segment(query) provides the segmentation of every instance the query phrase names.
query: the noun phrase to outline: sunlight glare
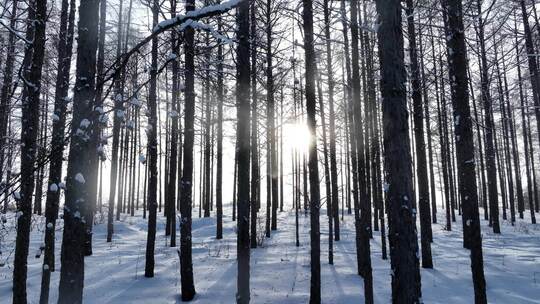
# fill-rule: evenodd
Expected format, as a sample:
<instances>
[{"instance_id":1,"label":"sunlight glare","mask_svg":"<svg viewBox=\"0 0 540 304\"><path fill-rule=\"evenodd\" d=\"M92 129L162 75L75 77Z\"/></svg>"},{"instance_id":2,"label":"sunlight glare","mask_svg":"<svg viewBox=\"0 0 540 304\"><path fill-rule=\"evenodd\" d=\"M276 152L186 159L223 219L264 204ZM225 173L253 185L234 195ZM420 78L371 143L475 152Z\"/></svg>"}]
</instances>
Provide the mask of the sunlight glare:
<instances>
[{"instance_id":1,"label":"sunlight glare","mask_svg":"<svg viewBox=\"0 0 540 304\"><path fill-rule=\"evenodd\" d=\"M307 153L311 139L311 135L309 129L307 125L303 123L293 123L291 124L285 124L283 127L284 144L291 149L293 149L301 153Z\"/></svg>"}]
</instances>

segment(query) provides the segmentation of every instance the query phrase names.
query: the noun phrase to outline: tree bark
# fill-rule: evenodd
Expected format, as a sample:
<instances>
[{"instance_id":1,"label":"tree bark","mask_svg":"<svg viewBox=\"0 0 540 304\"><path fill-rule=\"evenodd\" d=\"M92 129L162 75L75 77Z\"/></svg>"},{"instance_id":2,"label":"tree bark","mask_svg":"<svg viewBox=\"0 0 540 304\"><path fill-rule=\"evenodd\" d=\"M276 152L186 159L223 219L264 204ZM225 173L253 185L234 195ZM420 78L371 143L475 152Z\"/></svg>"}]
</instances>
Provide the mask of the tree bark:
<instances>
[{"instance_id":1,"label":"tree bark","mask_svg":"<svg viewBox=\"0 0 540 304\"><path fill-rule=\"evenodd\" d=\"M90 122L94 120L93 104L95 97L96 54L98 39L98 22L99 0L88 0L80 2L79 11L78 36L76 70L76 88L73 99L73 116L70 135L71 141L68 159L64 214L64 228L61 255L61 271L58 303L82 303L84 279L84 248L86 225L83 215L91 194L90 188L86 181L90 176L90 160L96 152L89 140L93 127Z\"/></svg>"},{"instance_id":2,"label":"tree bark","mask_svg":"<svg viewBox=\"0 0 540 304\"><path fill-rule=\"evenodd\" d=\"M452 50L448 58L451 83L452 100L455 120L459 116L459 122L455 128L457 164L459 179L459 193L462 201L463 215L466 224L469 228L472 272L475 295L475 303L487 303L483 263L482 244L479 218L474 155L474 144L469 99L467 69L467 54L465 42L462 5L461 0L443 0L442 4L447 13L446 15L448 26L449 39L447 39L447 48Z\"/></svg>"},{"instance_id":3,"label":"tree bark","mask_svg":"<svg viewBox=\"0 0 540 304\"><path fill-rule=\"evenodd\" d=\"M355 196L358 195L358 203L355 207L355 225L357 237L357 247L358 273L364 278L364 283L365 303L373 303L373 288L372 271L369 240L371 227L369 225L370 216L368 211L369 207L366 182L364 148L364 136L362 128L363 124L360 106L361 90L360 86L359 61L359 50L358 41L359 37L358 14L358 0L353 0L351 3L351 42L352 76L352 105L354 124L354 135L350 136L355 138L356 152L352 152L357 155L356 163L357 169L358 192L355 192ZM357 216L357 212L360 212L360 216Z\"/></svg>"},{"instance_id":4,"label":"tree bark","mask_svg":"<svg viewBox=\"0 0 540 304\"><path fill-rule=\"evenodd\" d=\"M483 20L481 16L481 1L477 1L478 25L478 35L480 46L481 70L481 95L484 106L485 129L484 130L486 145L486 162L487 178L489 197L490 222L493 228L493 233L500 233L498 201L497 178L496 153L494 143L494 138L495 126L492 117L492 100L489 87L490 82L486 55L484 33L484 27Z\"/></svg>"},{"instance_id":5,"label":"tree bark","mask_svg":"<svg viewBox=\"0 0 540 304\"><path fill-rule=\"evenodd\" d=\"M237 120L237 129L238 145L237 149L238 157L238 185L237 198L238 216L237 227L238 231L237 242L237 250L238 268L236 302L239 304L246 304L250 302L250 246L249 231L250 185L249 168L250 146L250 103L250 51L251 47L250 42L250 38L249 1L243 1L238 5L236 18L238 43L236 51L237 63L237 82L236 86ZM256 146L256 141L251 144Z\"/></svg>"},{"instance_id":6,"label":"tree bark","mask_svg":"<svg viewBox=\"0 0 540 304\"><path fill-rule=\"evenodd\" d=\"M34 0L29 2L26 39L33 42L25 45L25 53L22 65L23 85L21 111L21 139L20 194L17 200L17 230L13 276L13 303L26 303L27 260L29 247L32 210L32 197L35 181L34 175L37 145L36 146L39 124L39 112L41 81L41 75L44 57L45 41L45 30L47 18L47 0Z\"/></svg>"},{"instance_id":7,"label":"tree bark","mask_svg":"<svg viewBox=\"0 0 540 304\"><path fill-rule=\"evenodd\" d=\"M531 31L530 25L529 25L527 9L525 4L525 0L520 0L519 4L521 8L522 17L524 33L525 37L525 44L527 56L527 60L529 69L530 79L533 96L534 111L537 124L537 128L539 139L540 137L540 77L538 68L538 64L536 60L537 56L534 56L535 52L533 38Z\"/></svg>"},{"instance_id":8,"label":"tree bark","mask_svg":"<svg viewBox=\"0 0 540 304\"><path fill-rule=\"evenodd\" d=\"M276 120L275 115L275 89L273 69L273 57L272 48L273 38L272 33L273 29L272 12L272 0L266 0L266 39L266 65L267 105L268 132L269 142L270 163L271 193L271 230L277 230L277 213L279 201L278 192L278 179L279 173L277 159L276 130L275 124Z\"/></svg>"},{"instance_id":9,"label":"tree bark","mask_svg":"<svg viewBox=\"0 0 540 304\"><path fill-rule=\"evenodd\" d=\"M18 0L13 0L10 15L10 22L9 27L13 30L9 32L7 46L4 70L3 71L3 82L0 94L0 146L4 147L6 143L6 136L8 132L9 111L11 107L10 103L13 86L13 77L14 61L16 41L16 34L12 31L16 30L18 6ZM0 194L7 193L9 175L6 180L3 184L3 176L4 160L6 156L6 151L0 151ZM3 213L7 213L7 199L3 209Z\"/></svg>"},{"instance_id":10,"label":"tree bark","mask_svg":"<svg viewBox=\"0 0 540 304\"><path fill-rule=\"evenodd\" d=\"M180 208L180 249L179 253L180 257L181 297L183 301L191 301L196 295L193 276L192 251L192 238L191 227L192 221L193 161L194 131L195 96L194 87L194 75L195 71L194 60L195 51L194 44L194 29L188 26L184 33L185 79L184 136L183 159L183 165L181 181ZM195 9L195 0L188 0L186 3L186 11L191 11Z\"/></svg>"},{"instance_id":11,"label":"tree bark","mask_svg":"<svg viewBox=\"0 0 540 304\"><path fill-rule=\"evenodd\" d=\"M224 91L223 76L224 78L223 65L223 46L220 42L218 46L217 55L217 131L216 171L216 222L217 220L216 229L216 239L222 239L223 235L223 201L222 197L223 155L223 113ZM222 28L222 20L220 16L218 18L218 32L221 32Z\"/></svg>"},{"instance_id":12,"label":"tree bark","mask_svg":"<svg viewBox=\"0 0 540 304\"><path fill-rule=\"evenodd\" d=\"M420 78L420 66L419 68L416 40L416 31L414 21L414 7L413 0L406 0L406 10L408 30L410 66L413 108L414 133L416 148L416 163L418 204L420 211L421 242L422 264L422 268L433 268L433 263L431 253L431 219L429 197L429 184L426 157L426 149L424 135L422 97Z\"/></svg>"},{"instance_id":13,"label":"tree bark","mask_svg":"<svg viewBox=\"0 0 540 304\"><path fill-rule=\"evenodd\" d=\"M319 220L320 198L319 178L318 165L316 131L316 111L315 78L317 74L314 44L312 0L303 0L303 16L304 43L305 57L305 78L306 106L308 127L311 136L308 151L309 185L310 183L310 220L311 270L310 293L310 304L321 303L321 280L320 257L320 231Z\"/></svg>"},{"instance_id":14,"label":"tree bark","mask_svg":"<svg viewBox=\"0 0 540 304\"><path fill-rule=\"evenodd\" d=\"M152 40L151 53L150 82L148 100L148 109L149 113L147 138L148 142L148 169L149 175L148 180L147 203L149 212L148 217L148 228L146 248L145 277L154 277L154 266L155 262L154 257L156 226L158 179L158 154L157 129L158 125L157 108L157 73L158 65L157 61L158 51L158 38L154 37ZM158 0L154 0L152 5L153 27L158 24L159 4Z\"/></svg>"},{"instance_id":15,"label":"tree bark","mask_svg":"<svg viewBox=\"0 0 540 304\"><path fill-rule=\"evenodd\" d=\"M40 300L41 304L48 303L49 299L50 273L55 271L55 233L56 221L58 214L60 191L59 183L62 181L62 168L65 140L64 136L66 115L67 97L69 86L69 79L71 64L75 11L76 9L74 0L63 0L62 4L59 37L57 48L58 56L58 61L55 93L54 114L51 144L51 158L49 166L49 173L47 187L46 204L45 215L46 219L45 240L45 247L42 274Z\"/></svg>"},{"instance_id":16,"label":"tree bark","mask_svg":"<svg viewBox=\"0 0 540 304\"><path fill-rule=\"evenodd\" d=\"M250 1L250 8L250 55L251 59L250 64L251 100L251 143L250 148L251 170L250 193L250 244L251 248L257 248L257 215L260 205L259 197L260 183L259 151L258 146L259 141L258 136L258 108L257 77L257 41L256 16L257 8L254 1ZM270 237L270 206L267 206L265 229L265 233L266 237Z\"/></svg>"},{"instance_id":17,"label":"tree bark","mask_svg":"<svg viewBox=\"0 0 540 304\"><path fill-rule=\"evenodd\" d=\"M335 119L336 121L334 106L334 77L333 73L330 28L331 23L330 14L329 1L325 0L323 5L324 19L324 23L326 54L326 59L328 83L328 94L329 116L329 139L330 157L331 191L331 203L328 207L331 211L334 223L334 237L336 241L340 240L339 202L339 197L337 171L336 146L336 132Z\"/></svg>"},{"instance_id":18,"label":"tree bark","mask_svg":"<svg viewBox=\"0 0 540 304\"><path fill-rule=\"evenodd\" d=\"M111 177L109 193L107 235L107 242L111 242L114 229L113 223L114 219L114 210L117 188L117 180L120 173L118 167L119 158L118 160L120 140L120 131L122 120L124 114L123 99L123 95L120 77L117 76L114 80L114 94L113 98L114 102L113 113L112 147L111 166ZM121 37L122 30L121 26L122 20L122 10L123 0L120 0L120 6L118 23L118 27L116 51L116 57L118 61L121 56ZM119 76L121 73L122 67L117 67L120 69Z\"/></svg>"},{"instance_id":19,"label":"tree bark","mask_svg":"<svg viewBox=\"0 0 540 304\"><path fill-rule=\"evenodd\" d=\"M168 183L167 208L168 206L167 215L169 218L170 240L170 247L176 247L176 192L178 161L178 123L180 112L178 108L179 100L179 68L178 64L179 48L179 40L176 31L171 31L171 37L172 53L175 57L171 64L172 73L171 112L171 127L170 150L170 157ZM171 0L171 18L176 17L176 12L177 0Z\"/></svg>"},{"instance_id":20,"label":"tree bark","mask_svg":"<svg viewBox=\"0 0 540 304\"><path fill-rule=\"evenodd\" d=\"M392 298L394 303L410 303L419 302L421 297L421 286L419 266L417 233L415 224L416 216L414 209L410 146L408 130L408 116L406 99L403 42L403 35L401 29L401 7L400 2L395 0L389 1L377 0L376 4L381 24L377 33L378 37L379 55L381 71L381 89L384 137L384 154L386 174L389 226L389 235L392 276Z\"/></svg>"}]
</instances>

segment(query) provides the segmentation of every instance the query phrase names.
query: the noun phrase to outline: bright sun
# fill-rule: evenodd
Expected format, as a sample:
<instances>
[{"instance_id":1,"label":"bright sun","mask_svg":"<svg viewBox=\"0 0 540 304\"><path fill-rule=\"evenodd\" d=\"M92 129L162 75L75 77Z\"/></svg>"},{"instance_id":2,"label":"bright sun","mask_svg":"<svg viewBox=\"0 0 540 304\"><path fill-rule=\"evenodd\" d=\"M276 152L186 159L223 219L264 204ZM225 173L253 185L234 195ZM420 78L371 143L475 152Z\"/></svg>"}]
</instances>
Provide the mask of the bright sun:
<instances>
[{"instance_id":1,"label":"bright sun","mask_svg":"<svg viewBox=\"0 0 540 304\"><path fill-rule=\"evenodd\" d=\"M302 123L294 123L292 124L285 124L283 127L284 144L291 149L293 149L298 152L303 153L307 153L311 138L311 134L307 125Z\"/></svg>"}]
</instances>

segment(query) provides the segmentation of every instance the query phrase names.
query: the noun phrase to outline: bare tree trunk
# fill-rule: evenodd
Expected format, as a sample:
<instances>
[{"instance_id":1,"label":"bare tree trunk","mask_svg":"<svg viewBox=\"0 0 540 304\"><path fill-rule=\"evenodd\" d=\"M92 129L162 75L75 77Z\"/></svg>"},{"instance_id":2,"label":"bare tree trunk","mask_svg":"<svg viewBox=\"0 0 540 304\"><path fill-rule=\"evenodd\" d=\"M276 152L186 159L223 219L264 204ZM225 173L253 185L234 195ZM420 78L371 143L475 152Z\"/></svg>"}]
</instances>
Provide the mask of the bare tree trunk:
<instances>
[{"instance_id":1,"label":"bare tree trunk","mask_svg":"<svg viewBox=\"0 0 540 304\"><path fill-rule=\"evenodd\" d=\"M506 95L506 106L508 113L508 120L509 130L511 138L511 147L512 157L514 165L514 175L516 182L517 205L523 205L524 200L523 195L522 179L520 170L520 163L517 139L513 108L510 105L510 100L508 87L507 80L507 74L506 66L503 62L503 67L504 79ZM511 217L512 225L515 223L516 219L515 215L516 207L511 205Z\"/></svg>"},{"instance_id":2,"label":"bare tree trunk","mask_svg":"<svg viewBox=\"0 0 540 304\"><path fill-rule=\"evenodd\" d=\"M176 246L176 192L178 161L178 122L180 114L179 108L177 107L179 103L179 68L178 64L179 48L179 40L175 31L171 31L171 35L172 53L175 57L172 63L172 82L171 111L172 115L171 128L170 153L169 174L168 178L167 215L169 218L170 244L171 248ZM175 18L176 14L177 0L171 0L171 18Z\"/></svg>"},{"instance_id":3,"label":"bare tree trunk","mask_svg":"<svg viewBox=\"0 0 540 304\"><path fill-rule=\"evenodd\" d=\"M209 34L205 33L205 47L206 47L203 66L204 66L205 76L203 82L203 87L205 107L204 136L204 184L203 211L204 217L209 217L211 209L211 175L212 177L211 168L211 125L212 100L210 93L210 54L211 50L209 47ZM204 1L205 5L208 4L208 1Z\"/></svg>"},{"instance_id":4,"label":"bare tree trunk","mask_svg":"<svg viewBox=\"0 0 540 304\"><path fill-rule=\"evenodd\" d=\"M309 169L310 197L310 219L311 271L310 294L310 304L321 303L321 280L320 257L320 233L319 220L320 198L319 179L317 149L316 130L316 111L315 78L317 74L314 44L312 0L303 0L303 20L305 59L306 66L305 75L306 108L308 123L308 127L311 134L308 153L309 157L308 165Z\"/></svg>"},{"instance_id":5,"label":"bare tree trunk","mask_svg":"<svg viewBox=\"0 0 540 304\"><path fill-rule=\"evenodd\" d=\"M500 233L498 200L497 179L496 156L494 142L494 138L495 126L492 117L492 101L489 89L489 84L490 82L486 55L484 33L484 27L483 20L481 16L481 1L477 1L478 25L478 32L480 47L481 69L481 95L484 106L485 116L485 130L487 175L489 198L490 222L493 228L493 233Z\"/></svg>"},{"instance_id":6,"label":"bare tree trunk","mask_svg":"<svg viewBox=\"0 0 540 304\"><path fill-rule=\"evenodd\" d=\"M237 198L237 194L238 182L237 177L238 179L238 140L237 138L235 145L234 169L233 186L233 191L232 212L232 222L236 221Z\"/></svg>"},{"instance_id":7,"label":"bare tree trunk","mask_svg":"<svg viewBox=\"0 0 540 304\"><path fill-rule=\"evenodd\" d=\"M437 223L436 191L435 184L434 163L433 158L432 137L431 122L429 108L429 97L426 84L427 80L425 73L424 55L422 39L422 31L419 31L419 38L420 64L422 83L422 89L423 95L425 99L423 107L425 123L426 125L428 153L429 180L431 208L431 213L432 223ZM433 242L432 233L431 234L430 242Z\"/></svg>"},{"instance_id":8,"label":"bare tree trunk","mask_svg":"<svg viewBox=\"0 0 540 304\"><path fill-rule=\"evenodd\" d=\"M410 146L408 130L408 115L406 102L404 57L403 46L403 35L401 29L401 6L399 1L385 1L377 0L376 4L381 24L378 33L379 56L381 69L381 89L384 137L384 155L386 171L386 175L389 223L389 234L392 276L392 298L394 303L410 303L419 302L421 297L421 287L418 252L418 244L415 224L416 216L414 209Z\"/></svg>"},{"instance_id":9,"label":"bare tree trunk","mask_svg":"<svg viewBox=\"0 0 540 304\"><path fill-rule=\"evenodd\" d=\"M538 200L538 193L536 180L536 176L534 162L534 151L532 143L532 138L530 120L530 115L526 115L523 123L524 127L524 134L528 139L528 150L525 156L529 159L530 166L529 167L530 171L529 176L530 183L529 198L529 208L531 219L531 223L534 224L536 223L535 210L535 204ZM529 108L529 103L526 95L525 98L523 108L527 109L527 113Z\"/></svg>"},{"instance_id":10,"label":"bare tree trunk","mask_svg":"<svg viewBox=\"0 0 540 304\"><path fill-rule=\"evenodd\" d=\"M76 9L74 0L63 0L62 5L59 38L57 47L58 57L58 71L56 81L52 137L51 142L51 158L49 167L48 186L46 200L46 206L45 215L46 219L45 244L42 279L41 283L40 304L48 303L49 298L50 272L55 271L55 228L58 215L60 192L59 184L62 180L62 167L65 139L64 139L67 99L67 95L69 87L69 79L71 64L75 11Z\"/></svg>"},{"instance_id":11,"label":"bare tree trunk","mask_svg":"<svg viewBox=\"0 0 540 304\"><path fill-rule=\"evenodd\" d=\"M485 172L484 157L482 142L482 134L480 128L480 118L478 114L477 105L476 100L474 96L474 92L472 92L471 97L471 101L473 106L474 118L476 122L476 132L478 147L478 154L480 161L480 171L478 172L480 176L481 198L478 199L482 201L482 205L484 209L484 216L485 220L489 219L488 213L487 202L487 192ZM469 80L469 84L471 91L473 91L472 86L472 81ZM470 69L468 69L468 75L470 79Z\"/></svg>"},{"instance_id":12,"label":"bare tree trunk","mask_svg":"<svg viewBox=\"0 0 540 304\"><path fill-rule=\"evenodd\" d=\"M113 114L112 146L111 167L111 177L109 194L108 213L107 236L107 243L112 241L114 214L114 210L117 188L117 181L119 173L118 166L119 159L118 158L120 139L120 132L121 124L124 114L123 99L123 95L120 77L117 77L114 81L114 90L115 96L113 97L114 101ZM122 10L123 0L120 0L120 4L118 24L118 33L116 49L116 59L120 58L121 54L121 50L122 16L123 12Z\"/></svg>"},{"instance_id":13,"label":"bare tree trunk","mask_svg":"<svg viewBox=\"0 0 540 304\"><path fill-rule=\"evenodd\" d=\"M481 236L475 171L474 150L474 144L469 99L467 69L467 52L465 42L462 5L461 0L443 0L443 9L447 12L446 17L448 25L448 31L447 48L452 50L448 58L451 83L452 100L454 112L454 119L459 119L455 128L457 164L459 179L459 191L463 208L463 215L466 224L469 228L472 272L475 295L475 303L487 303L483 265L482 243Z\"/></svg>"},{"instance_id":14,"label":"bare tree trunk","mask_svg":"<svg viewBox=\"0 0 540 304\"><path fill-rule=\"evenodd\" d=\"M278 155L276 141L276 135L277 133L275 125L276 120L275 115L275 89L273 69L273 57L272 48L273 38L272 33L273 29L272 10L272 0L266 0L266 69L267 109L268 128L269 146L270 173L271 183L270 187L271 197L271 230L277 230L277 213L279 201L278 192L278 176L279 174L277 161Z\"/></svg>"},{"instance_id":15,"label":"bare tree trunk","mask_svg":"<svg viewBox=\"0 0 540 304\"><path fill-rule=\"evenodd\" d=\"M66 204L64 208L64 228L61 255L61 270L58 303L82 303L82 298L84 282L84 247L86 227L83 218L86 209L86 205L92 195L90 187L86 182L90 175L90 158L94 157L95 150L91 145L91 141L87 140L94 128L91 124L94 115L93 104L95 97L96 54L98 39L98 22L99 0L88 0L80 2L79 11L78 36L76 70L76 81L75 86L80 90L75 90L73 101L73 116L70 133L71 139L68 161L66 184Z\"/></svg>"},{"instance_id":16,"label":"bare tree trunk","mask_svg":"<svg viewBox=\"0 0 540 304\"><path fill-rule=\"evenodd\" d=\"M237 251L238 267L236 300L238 304L246 304L250 302L250 247L249 230L250 216L249 212L250 206L250 180L249 176L250 136L249 132L250 128L250 51L251 47L250 42L250 36L249 1L243 1L238 5L236 18L238 43L236 51L237 61L237 83L236 87L237 109L237 127L238 145L237 149L238 157L238 189L237 193L238 215L238 219L237 226L238 230L237 243ZM256 146L256 141L251 144Z\"/></svg>"},{"instance_id":17,"label":"bare tree trunk","mask_svg":"<svg viewBox=\"0 0 540 304\"><path fill-rule=\"evenodd\" d=\"M180 223L180 249L181 295L182 301L189 301L193 299L196 294L193 277L192 252L191 226L192 222L193 160L194 130L195 95L194 88L194 74L195 70L194 61L194 29L188 26L184 32L185 74L185 104L184 129L183 168L181 180L180 212L181 216ZM195 4L194 0L188 0L186 3L186 11L191 11L195 9Z\"/></svg>"},{"instance_id":18,"label":"bare tree trunk","mask_svg":"<svg viewBox=\"0 0 540 304\"><path fill-rule=\"evenodd\" d=\"M354 159L354 163L352 165L354 173L356 169L356 158L354 151L354 145L350 139L349 141L349 136L353 134L352 126L353 124L352 119L352 112L350 108L352 105L352 91L349 48L348 31L348 25L345 5L345 1L343 0L340 3L340 15L342 23L343 40L345 52L345 64L346 77L344 105L345 109L346 131L346 140L347 162L346 169L347 167L347 181L350 181L350 175L351 167L350 160ZM348 197L347 200L348 214L352 214L350 196L351 190L350 183L347 183L347 193ZM356 201L357 194L353 194L354 197ZM350 144L350 150L349 147L349 142ZM357 185L355 180L355 185Z\"/></svg>"},{"instance_id":19,"label":"bare tree trunk","mask_svg":"<svg viewBox=\"0 0 540 304\"><path fill-rule=\"evenodd\" d=\"M43 161L46 156L47 135L48 125L48 111L47 111L49 100L50 79L45 74L44 80L44 88L43 99L40 103L39 119L39 136L37 144L37 161ZM33 212L38 215L42 215L42 204L43 188L44 172L46 168L46 163L37 168L36 177L36 186L35 188ZM44 65L45 71L48 72L49 68L49 60L45 60Z\"/></svg>"},{"instance_id":20,"label":"bare tree trunk","mask_svg":"<svg viewBox=\"0 0 540 304\"><path fill-rule=\"evenodd\" d=\"M449 179L448 158L448 153L447 147L448 135L445 127L446 123L446 100L444 92L445 91L443 72L442 58L440 54L438 60L439 58L440 73L439 77L441 81L441 92L440 97L437 97L437 105L439 120L439 132L441 152L441 159L443 175L443 179L445 199L446 230L451 232L451 208L452 210L451 203L452 199L450 189L451 187ZM439 92L437 92L437 96L439 96ZM438 83L438 78L435 82ZM438 89L438 86L435 87Z\"/></svg>"},{"instance_id":21,"label":"bare tree trunk","mask_svg":"<svg viewBox=\"0 0 540 304\"><path fill-rule=\"evenodd\" d=\"M3 82L0 94L0 146L4 147L6 143L6 136L8 133L8 125L11 95L13 87L13 76L16 36L14 31L16 30L18 6L18 0L13 0L11 4L12 6L10 14L10 22L9 27L13 30L9 32L7 46L4 70L3 71ZM0 195L3 192L7 194L8 180L2 183L4 164L4 160L7 152L2 149L0 152ZM3 213L7 213L7 199L3 209Z\"/></svg>"},{"instance_id":22,"label":"bare tree trunk","mask_svg":"<svg viewBox=\"0 0 540 304\"><path fill-rule=\"evenodd\" d=\"M330 11L328 0L325 0L323 5L324 17L324 24L326 52L327 75L328 79L328 94L329 116L329 132L330 160L331 188L331 197L332 195L331 204L327 206L331 211L334 223L334 237L336 241L340 240L339 202L339 197L337 171L336 148L336 132L335 119L336 121L334 106L334 77L333 72L331 47L330 24L331 22L329 9Z\"/></svg>"},{"instance_id":23,"label":"bare tree trunk","mask_svg":"<svg viewBox=\"0 0 540 304\"><path fill-rule=\"evenodd\" d=\"M283 159L284 155L283 144L283 128L284 120L283 115L284 87L282 84L280 91L280 117L279 134L280 132L279 138L280 144L279 142L280 147L279 158L279 182L280 200L279 198L280 206L280 212L283 212L284 200L284 176Z\"/></svg>"},{"instance_id":24,"label":"bare tree trunk","mask_svg":"<svg viewBox=\"0 0 540 304\"><path fill-rule=\"evenodd\" d=\"M322 90L319 77L316 82L317 83L318 99L320 111L322 134L322 141L324 161L324 175L325 179L326 201L327 208L328 226L328 260L330 265L334 264L333 263L333 224L332 195L330 176L330 172L328 158L327 138L326 127L326 123L324 107Z\"/></svg>"},{"instance_id":25,"label":"bare tree trunk","mask_svg":"<svg viewBox=\"0 0 540 304\"><path fill-rule=\"evenodd\" d=\"M512 172L511 154L510 150L512 135L511 137L509 124L510 120L506 107L506 97L508 93L505 94L501 72L498 60L498 54L497 41L494 41L495 66L496 68L498 88L499 98L499 106L501 114L501 120L503 128L503 135L502 140L504 160L504 166L506 171L501 166L501 173L504 172L508 182L508 201L510 209L511 218L511 222L513 225L515 218L515 207L514 178ZM506 208L506 204L503 204L503 219L507 220Z\"/></svg>"},{"instance_id":26,"label":"bare tree trunk","mask_svg":"<svg viewBox=\"0 0 540 304\"><path fill-rule=\"evenodd\" d=\"M148 222L148 230L146 248L145 273L145 277L154 277L154 266L155 262L154 257L156 226L158 179L158 152L157 129L158 125L157 108L157 73L158 65L157 61L158 51L158 37L152 39L151 53L150 82L148 100L148 108L149 114L148 118L149 130L147 133L148 139L148 170L149 174L148 181L147 201L149 213ZM152 5L153 27L158 24L159 4L158 0L154 0Z\"/></svg>"},{"instance_id":27,"label":"bare tree trunk","mask_svg":"<svg viewBox=\"0 0 540 304\"><path fill-rule=\"evenodd\" d=\"M356 135L354 116L353 93L353 83L350 60L348 49L348 40L347 38L348 26L344 1L341 2L341 13L345 50L346 69L347 79L347 103L346 107L347 111L347 125L349 136L348 142L350 146L349 152L350 162L350 166L352 169L352 180L353 188L352 192L354 209L355 229L355 240L358 268L361 264L360 255L361 257L361 238L360 225L359 198L358 173ZM354 29L353 36L355 47L353 50L356 54L353 58L354 61L358 62L358 26L356 16L354 16L354 23L352 23L351 29ZM355 80L359 81L357 73ZM355 7L357 10L357 4L355 0ZM351 209L349 205L349 214L351 213ZM353 14L351 11L351 17Z\"/></svg>"},{"instance_id":28,"label":"bare tree trunk","mask_svg":"<svg viewBox=\"0 0 540 304\"><path fill-rule=\"evenodd\" d=\"M359 192L354 192L358 197L358 204L355 208L355 225L357 237L357 250L358 268L358 273L364 278L364 283L365 303L373 303L373 288L372 271L369 240L371 227L369 225L370 216L368 212L369 206L367 191L365 168L364 145L364 136L362 128L363 125L360 104L361 93L360 86L359 61L359 50L358 41L359 37L358 14L358 0L353 0L351 3L351 37L352 81L352 94L354 125L354 134L356 147L357 161L357 180L359 184L358 188ZM356 212L360 212L360 217L357 216Z\"/></svg>"},{"instance_id":29,"label":"bare tree trunk","mask_svg":"<svg viewBox=\"0 0 540 304\"><path fill-rule=\"evenodd\" d=\"M255 1L251 1L250 4L250 48L251 66L250 71L251 93L251 143L250 148L251 170L250 193L250 221L250 242L251 248L257 248L257 215L260 204L259 198L260 180L260 170L258 160L259 156L258 145L258 114L257 110L258 104L257 81L257 44L256 13L257 8L255 5ZM265 233L266 237L270 237L270 208L267 208L266 216ZM239 168L239 174L241 174Z\"/></svg>"},{"instance_id":30,"label":"bare tree trunk","mask_svg":"<svg viewBox=\"0 0 540 304\"><path fill-rule=\"evenodd\" d=\"M223 204L222 194L223 156L223 113L224 91L223 76L224 78L223 65L223 46L220 42L218 46L217 55L217 140L216 163L216 207L217 211L216 216L216 239L222 239L223 235ZM220 16L218 18L218 32L221 32L222 28L222 20Z\"/></svg>"},{"instance_id":31,"label":"bare tree trunk","mask_svg":"<svg viewBox=\"0 0 540 304\"><path fill-rule=\"evenodd\" d=\"M21 118L21 140L20 193L17 202L17 230L13 276L13 303L26 303L27 256L28 256L32 210L32 196L35 180L34 175L37 145L36 146L39 124L39 114L41 75L44 57L45 39L45 31L47 16L47 0L33 0L29 2L26 39L33 42L25 45L25 54L22 65L23 84Z\"/></svg>"},{"instance_id":32,"label":"bare tree trunk","mask_svg":"<svg viewBox=\"0 0 540 304\"><path fill-rule=\"evenodd\" d=\"M416 40L416 31L414 21L414 7L413 0L406 0L406 10L408 30L410 66L413 107L414 135L416 147L416 170L418 181L418 204L420 211L421 242L422 264L422 268L433 268L433 263L431 253L431 219L429 199L429 184L426 157L426 150L424 136L422 96L420 78L420 67L418 62L418 58ZM426 96L423 102L427 102Z\"/></svg>"},{"instance_id":33,"label":"bare tree trunk","mask_svg":"<svg viewBox=\"0 0 540 304\"><path fill-rule=\"evenodd\" d=\"M531 86L533 94L533 99L535 118L536 118L538 135L540 138L540 78L536 56L533 56L535 53L534 45L531 30L529 25L527 9L525 5L525 0L520 0L519 3L521 8L523 25L525 38L525 44L527 55L527 60L528 62Z\"/></svg>"}]
</instances>

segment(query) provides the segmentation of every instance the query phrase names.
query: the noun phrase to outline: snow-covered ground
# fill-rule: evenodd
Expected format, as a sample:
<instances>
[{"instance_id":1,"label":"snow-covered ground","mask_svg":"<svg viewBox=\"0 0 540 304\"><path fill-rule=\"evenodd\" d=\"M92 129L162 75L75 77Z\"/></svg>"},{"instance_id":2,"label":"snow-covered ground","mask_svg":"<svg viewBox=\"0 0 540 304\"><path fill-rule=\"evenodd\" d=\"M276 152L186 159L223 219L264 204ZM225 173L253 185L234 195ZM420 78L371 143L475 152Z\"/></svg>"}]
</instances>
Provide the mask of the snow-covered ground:
<instances>
[{"instance_id":1,"label":"snow-covered ground","mask_svg":"<svg viewBox=\"0 0 540 304\"><path fill-rule=\"evenodd\" d=\"M169 247L164 232L164 217L158 215L155 278L144 278L146 222L139 212L134 218L123 214L121 222L115 222L115 235L112 243L106 243L106 220L98 215L94 233L94 255L85 259L85 278L84 303L180 303L179 259L175 248ZM482 225L485 270L489 303L540 303L540 225L530 225L525 218L513 226L503 221L501 235L494 235L483 220ZM310 269L309 250L309 217L300 216L300 247L295 247L294 228L295 220L293 212L281 212L278 221L278 230L258 248L251 252L251 303L307 303L309 298ZM226 206L224 221L224 239L215 240L215 218L193 218L193 263L197 295L193 303L234 303L236 288L236 241L235 224L230 217L230 206ZM451 231L445 231L442 224L433 225L433 247L434 270L421 269L423 298L426 303L472 303L474 299L468 251L462 248L461 231L461 220L459 216ZM327 246L327 218L321 215L321 239L322 295L323 303L363 303L363 280L356 273L356 259L353 217L346 214L341 230L341 241L335 242L334 265L328 265ZM0 285L0 303L11 303L12 271L14 238L13 215L8 214L7 223L1 228ZM28 270L28 294L30 303L38 303L41 275L42 257L35 257L43 238L44 219L36 216L33 221ZM371 242L375 299L375 303L390 303L391 294L389 260L381 260L380 234L376 231ZM51 275L51 304L57 300L60 263L59 252L57 256L57 271ZM58 253L61 243L61 221L56 236ZM261 231L265 225L259 225Z\"/></svg>"}]
</instances>

